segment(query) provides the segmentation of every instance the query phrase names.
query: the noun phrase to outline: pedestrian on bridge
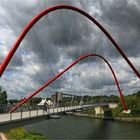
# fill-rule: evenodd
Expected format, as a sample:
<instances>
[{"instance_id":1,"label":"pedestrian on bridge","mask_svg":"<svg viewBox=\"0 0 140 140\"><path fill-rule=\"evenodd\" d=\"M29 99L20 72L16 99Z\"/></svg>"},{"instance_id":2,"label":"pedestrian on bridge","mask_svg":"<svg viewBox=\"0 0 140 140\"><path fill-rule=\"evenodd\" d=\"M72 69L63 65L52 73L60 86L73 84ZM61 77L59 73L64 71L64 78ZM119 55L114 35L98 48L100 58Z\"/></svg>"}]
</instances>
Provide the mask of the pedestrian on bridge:
<instances>
[{"instance_id":1,"label":"pedestrian on bridge","mask_svg":"<svg viewBox=\"0 0 140 140\"><path fill-rule=\"evenodd\" d=\"M48 106L46 102L44 102L43 109L44 110L47 112Z\"/></svg>"}]
</instances>

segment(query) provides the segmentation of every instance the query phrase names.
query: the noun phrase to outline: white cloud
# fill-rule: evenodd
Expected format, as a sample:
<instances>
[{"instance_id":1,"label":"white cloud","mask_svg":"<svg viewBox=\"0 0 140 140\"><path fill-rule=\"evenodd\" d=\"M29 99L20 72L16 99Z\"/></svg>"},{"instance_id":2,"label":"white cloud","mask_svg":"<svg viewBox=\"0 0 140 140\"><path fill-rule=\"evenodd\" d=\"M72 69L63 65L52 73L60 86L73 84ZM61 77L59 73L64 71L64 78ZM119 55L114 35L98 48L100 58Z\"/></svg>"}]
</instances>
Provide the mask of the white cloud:
<instances>
[{"instance_id":1,"label":"white cloud","mask_svg":"<svg viewBox=\"0 0 140 140\"><path fill-rule=\"evenodd\" d=\"M129 67L112 46L112 44L103 35L91 22L87 22L87 20L74 12L67 12L64 10L60 10L60 11L49 14L48 18L45 17L38 22L25 38L9 66L0 81L1 86L8 91L8 96L11 98L26 96L38 88L42 84L56 74L61 71L72 62L80 56L90 52L94 53L98 53L106 57L114 69L115 71L121 86L125 89L130 89L123 92L127 95L129 91L134 91L140 87L139 80L136 78ZM38 0L34 1L27 0L23 2L16 0L7 1L0 1L0 15L1 19L0 26L0 64L9 51L17 37L32 18L42 10L47 7L61 2L70 4L81 8L95 17L103 23L118 41L124 51L128 54L130 59L140 72L139 42L138 37L140 28L136 25L140 22L135 23L131 21L127 26L122 25L129 20L127 19L138 17L139 11L132 5L134 4L127 1L121 3L121 1L105 1L107 2L95 1L85 2L84 0L72 1L57 1L53 0L48 2ZM83 94L83 92L91 94L104 94L111 93L116 94L117 92L114 80L108 67L103 63L97 59L87 59L75 66L53 84L47 88L44 92L51 93L57 90L70 91L74 94ZM125 9L128 16L124 16L124 13L116 10L117 9ZM110 7L114 7L114 10L110 11ZM111 17L115 12L116 16ZM119 19L123 17L123 21Z\"/></svg>"}]
</instances>

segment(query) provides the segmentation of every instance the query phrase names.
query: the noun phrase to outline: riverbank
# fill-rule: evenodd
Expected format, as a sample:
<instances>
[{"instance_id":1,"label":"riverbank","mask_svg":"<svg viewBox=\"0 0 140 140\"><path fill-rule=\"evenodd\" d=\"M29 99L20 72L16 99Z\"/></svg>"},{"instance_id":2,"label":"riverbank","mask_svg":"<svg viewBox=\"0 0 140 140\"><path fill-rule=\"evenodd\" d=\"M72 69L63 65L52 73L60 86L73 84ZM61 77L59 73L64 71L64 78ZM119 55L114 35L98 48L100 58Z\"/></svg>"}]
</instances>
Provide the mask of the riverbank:
<instances>
[{"instance_id":1,"label":"riverbank","mask_svg":"<svg viewBox=\"0 0 140 140\"><path fill-rule=\"evenodd\" d=\"M19 139L26 140L36 140L40 139L45 140L49 140L51 139L47 137L42 135L42 134L37 133L29 131L27 131L23 128L13 128L15 129L11 129L6 132L3 133L2 131L0 134L0 140L12 140L10 139L19 140Z\"/></svg>"},{"instance_id":2,"label":"riverbank","mask_svg":"<svg viewBox=\"0 0 140 140\"><path fill-rule=\"evenodd\" d=\"M133 122L140 123L140 118L129 118L117 117L113 117L101 116L97 116L88 114L80 113L73 113L73 115L81 117L88 117L98 119L110 120L114 121L118 121L129 122Z\"/></svg>"}]
</instances>

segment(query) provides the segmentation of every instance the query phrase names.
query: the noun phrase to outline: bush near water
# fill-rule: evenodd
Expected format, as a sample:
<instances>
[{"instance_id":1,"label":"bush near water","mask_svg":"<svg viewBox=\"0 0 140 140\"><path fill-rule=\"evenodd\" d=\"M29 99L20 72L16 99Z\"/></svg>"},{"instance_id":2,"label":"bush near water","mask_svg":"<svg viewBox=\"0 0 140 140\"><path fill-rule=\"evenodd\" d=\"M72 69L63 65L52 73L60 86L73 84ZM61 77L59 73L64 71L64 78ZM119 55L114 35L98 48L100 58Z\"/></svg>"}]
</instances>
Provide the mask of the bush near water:
<instances>
[{"instance_id":1,"label":"bush near water","mask_svg":"<svg viewBox=\"0 0 140 140\"><path fill-rule=\"evenodd\" d=\"M50 138L48 138L38 133L32 132L28 132L23 128L14 128L16 129L12 129L7 132L6 133L7 138L11 140L11 139L16 140L22 140L20 139L25 140L50 140Z\"/></svg>"}]
</instances>

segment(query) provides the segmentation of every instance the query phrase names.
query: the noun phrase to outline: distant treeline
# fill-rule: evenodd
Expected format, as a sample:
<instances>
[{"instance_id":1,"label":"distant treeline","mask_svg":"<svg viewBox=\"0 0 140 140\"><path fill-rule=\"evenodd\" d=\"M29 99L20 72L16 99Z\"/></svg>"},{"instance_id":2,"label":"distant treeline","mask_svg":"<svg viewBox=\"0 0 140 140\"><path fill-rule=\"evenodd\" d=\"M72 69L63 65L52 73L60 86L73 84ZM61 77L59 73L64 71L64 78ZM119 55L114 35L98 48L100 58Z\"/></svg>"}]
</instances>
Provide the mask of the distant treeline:
<instances>
[{"instance_id":1,"label":"distant treeline","mask_svg":"<svg viewBox=\"0 0 140 140\"><path fill-rule=\"evenodd\" d=\"M67 97L63 97L62 101L59 102L60 106L74 104L74 105L78 104L82 101L84 103L109 103L111 102L118 103L120 110L123 109L121 103L120 97L118 96L113 95L107 96L106 95L102 96L92 96L87 95L83 96ZM135 110L140 110L140 91L137 92L130 95L124 96L125 101L128 108L128 109ZM3 90L2 89L0 86L0 105L7 105L7 103L12 104L16 104L22 100L24 99L9 99L8 101L7 96L7 92ZM24 104L27 105L37 105L40 101L41 103L42 98L40 97L34 97L28 101L28 102ZM50 99L49 97L48 99Z\"/></svg>"}]
</instances>

